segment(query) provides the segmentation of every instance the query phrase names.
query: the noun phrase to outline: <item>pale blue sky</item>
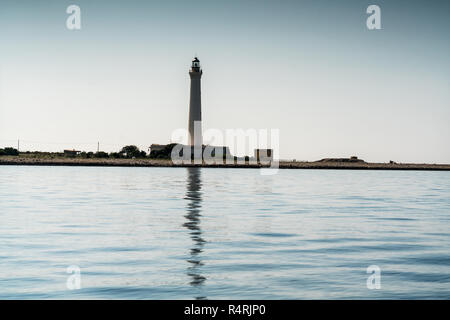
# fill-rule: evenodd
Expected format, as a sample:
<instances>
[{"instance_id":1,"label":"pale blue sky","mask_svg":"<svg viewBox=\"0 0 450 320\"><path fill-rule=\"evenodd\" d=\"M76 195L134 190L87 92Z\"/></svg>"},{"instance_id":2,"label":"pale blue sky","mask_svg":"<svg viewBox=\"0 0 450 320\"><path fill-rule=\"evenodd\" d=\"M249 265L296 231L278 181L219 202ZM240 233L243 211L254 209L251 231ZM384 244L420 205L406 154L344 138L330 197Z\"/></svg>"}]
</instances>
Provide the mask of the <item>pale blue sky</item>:
<instances>
[{"instance_id":1,"label":"pale blue sky","mask_svg":"<svg viewBox=\"0 0 450 320\"><path fill-rule=\"evenodd\" d=\"M355 155L369 161L381 161L450 163L450 95L449 90L450 70L448 34L450 30L450 3L446 1L197 1L38 1L3 0L0 4L0 147L16 144L16 139L21 138L21 149L58 151L67 148L96 151L98 140L103 151L114 151L126 144L135 144L144 149L152 143L168 143L173 130L187 127L189 92L189 65L194 54L198 54L204 70L202 89L204 129L213 128L278 128L280 132L280 157L307 160ZM81 6L82 31L66 30L66 8L70 3ZM376 3L381 7L382 30L369 31L366 27L366 7Z\"/></svg>"}]
</instances>

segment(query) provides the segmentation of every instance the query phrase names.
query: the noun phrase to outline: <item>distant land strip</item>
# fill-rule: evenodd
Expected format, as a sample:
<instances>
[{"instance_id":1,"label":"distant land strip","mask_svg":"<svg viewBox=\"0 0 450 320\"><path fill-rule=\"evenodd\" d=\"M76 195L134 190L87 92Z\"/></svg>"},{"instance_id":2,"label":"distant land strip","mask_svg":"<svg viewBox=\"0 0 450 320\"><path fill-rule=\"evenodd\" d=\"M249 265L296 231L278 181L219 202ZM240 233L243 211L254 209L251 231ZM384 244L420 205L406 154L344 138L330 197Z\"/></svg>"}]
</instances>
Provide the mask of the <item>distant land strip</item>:
<instances>
[{"instance_id":1,"label":"distant land strip","mask_svg":"<svg viewBox=\"0 0 450 320\"><path fill-rule=\"evenodd\" d=\"M88 159L66 158L26 158L11 156L0 156L0 165L14 165L37 166L82 166L127 167L195 167L218 168L262 168L267 167L260 164L246 164L242 163L232 164L174 164L171 160L163 159ZM356 170L419 170L442 171L450 171L450 164L425 164L403 163L378 163L356 162L317 161L313 162L299 161L279 161L279 169L333 169Z\"/></svg>"}]
</instances>

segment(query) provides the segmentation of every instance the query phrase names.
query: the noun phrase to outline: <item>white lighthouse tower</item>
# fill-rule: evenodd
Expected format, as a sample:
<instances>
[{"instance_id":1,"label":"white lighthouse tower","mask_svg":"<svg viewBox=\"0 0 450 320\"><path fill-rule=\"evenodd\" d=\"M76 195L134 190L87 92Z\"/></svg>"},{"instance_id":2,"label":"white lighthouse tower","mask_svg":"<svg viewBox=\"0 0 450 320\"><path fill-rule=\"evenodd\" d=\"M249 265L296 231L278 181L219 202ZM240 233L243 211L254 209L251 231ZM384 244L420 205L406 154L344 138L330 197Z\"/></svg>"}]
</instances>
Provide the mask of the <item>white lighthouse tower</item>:
<instances>
[{"instance_id":1,"label":"white lighthouse tower","mask_svg":"<svg viewBox=\"0 0 450 320\"><path fill-rule=\"evenodd\" d=\"M202 129L201 122L202 118L201 111L201 80L202 72L199 59L196 56L192 61L191 69L190 69L189 73L191 80L190 94L189 115L189 122L188 126L189 134L189 143L191 146L200 147L200 151L203 143L202 136Z\"/></svg>"}]
</instances>

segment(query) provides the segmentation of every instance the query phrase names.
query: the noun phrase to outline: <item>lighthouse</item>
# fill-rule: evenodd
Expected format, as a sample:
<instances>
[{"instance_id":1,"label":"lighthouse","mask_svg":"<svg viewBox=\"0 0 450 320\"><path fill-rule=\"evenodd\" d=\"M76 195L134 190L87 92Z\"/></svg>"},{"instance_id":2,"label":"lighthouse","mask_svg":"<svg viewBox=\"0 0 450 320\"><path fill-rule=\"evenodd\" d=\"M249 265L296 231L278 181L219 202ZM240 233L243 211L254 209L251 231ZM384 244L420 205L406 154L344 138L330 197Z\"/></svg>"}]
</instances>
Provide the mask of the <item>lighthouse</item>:
<instances>
[{"instance_id":1,"label":"lighthouse","mask_svg":"<svg viewBox=\"0 0 450 320\"><path fill-rule=\"evenodd\" d=\"M190 90L189 118L188 128L189 132L189 143L191 146L200 147L200 151L203 143L202 136L202 129L201 122L202 118L201 111L201 80L202 72L199 59L196 56L192 61L191 69L190 69L189 73L191 81Z\"/></svg>"}]
</instances>

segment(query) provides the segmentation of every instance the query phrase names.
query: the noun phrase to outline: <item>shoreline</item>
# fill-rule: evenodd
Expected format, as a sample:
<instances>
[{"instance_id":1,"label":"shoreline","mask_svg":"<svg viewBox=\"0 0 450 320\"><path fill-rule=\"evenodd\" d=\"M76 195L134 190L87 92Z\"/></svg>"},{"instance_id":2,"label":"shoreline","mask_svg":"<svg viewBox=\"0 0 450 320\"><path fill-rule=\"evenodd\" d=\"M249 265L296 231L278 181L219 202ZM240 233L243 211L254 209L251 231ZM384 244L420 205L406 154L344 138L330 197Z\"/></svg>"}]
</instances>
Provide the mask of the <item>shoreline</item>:
<instances>
[{"instance_id":1,"label":"shoreline","mask_svg":"<svg viewBox=\"0 0 450 320\"><path fill-rule=\"evenodd\" d=\"M269 167L258 164L173 164L171 160L153 159L88 159L66 158L29 158L10 156L2 156L0 159L0 166L5 165L40 166L82 166L105 167L193 167L216 168L244 168L255 169L266 168ZM403 163L386 163L348 162L336 162L332 161L328 162L319 161L311 162L289 162L283 161L279 163L279 169L322 169L345 170L406 170L429 171L450 171L450 164L425 164Z\"/></svg>"}]
</instances>

